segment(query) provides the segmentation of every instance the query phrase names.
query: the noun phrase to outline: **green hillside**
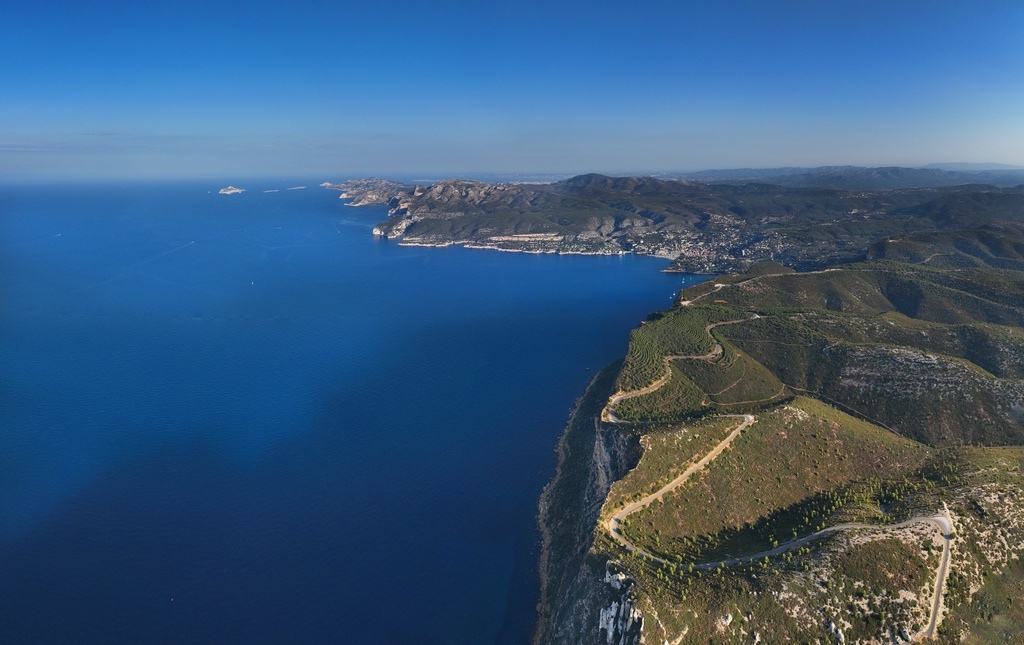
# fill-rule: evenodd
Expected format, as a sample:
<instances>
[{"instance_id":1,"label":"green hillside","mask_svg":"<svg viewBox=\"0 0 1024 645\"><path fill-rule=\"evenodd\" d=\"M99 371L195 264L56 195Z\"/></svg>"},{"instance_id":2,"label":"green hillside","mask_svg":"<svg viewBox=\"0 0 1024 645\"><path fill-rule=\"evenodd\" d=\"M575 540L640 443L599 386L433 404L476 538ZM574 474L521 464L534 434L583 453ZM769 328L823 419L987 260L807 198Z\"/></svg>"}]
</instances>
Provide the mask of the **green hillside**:
<instances>
[{"instance_id":1,"label":"green hillside","mask_svg":"<svg viewBox=\"0 0 1024 645\"><path fill-rule=\"evenodd\" d=\"M879 241L868 248L867 257L871 259L888 259L907 263L922 264L937 268L950 268L989 267L1018 270L1024 270L1024 232L1019 226L1003 223L965 231L947 232L932 232L906 236L899 239Z\"/></svg>"},{"instance_id":2,"label":"green hillside","mask_svg":"<svg viewBox=\"0 0 1024 645\"><path fill-rule=\"evenodd\" d=\"M799 274L777 264L756 265L746 274L725 276L681 292L676 305L634 331L627 360L603 416L640 435L644 453L636 467L611 487L595 532L593 553L606 561L610 574L631 582L630 597L643 618L648 642L896 642L924 639L935 625L938 642L987 642L1024 630L1024 621L1013 596L1024 586L1024 573L1015 559L1024 555L1024 273L1016 265L1024 248L1018 226L997 224L978 229L894 238L871 248L870 260ZM939 587L944 612L934 613L935 575L948 572ZM942 211L955 218L963 204L952 199ZM954 530L944 538L934 517L947 521Z\"/></svg>"},{"instance_id":3,"label":"green hillside","mask_svg":"<svg viewBox=\"0 0 1024 645\"><path fill-rule=\"evenodd\" d=\"M673 377L662 389L617 403L616 413L621 419L644 423L663 422L723 411L749 411L794 394L809 394L928 445L1017 444L1024 440L1024 272L986 267L945 270L888 261L872 261L811 273L758 272L724 279L680 293L680 304L634 331L619 388L634 391L665 374L665 356L706 354L719 345L723 351L712 360L672 359Z\"/></svg>"},{"instance_id":4,"label":"green hillside","mask_svg":"<svg viewBox=\"0 0 1024 645\"><path fill-rule=\"evenodd\" d=\"M638 544L650 543L649 550L668 559L683 562L699 562L758 552L777 546L779 540L819 530L827 525L855 519L893 520L906 518L891 509L887 517L878 510L881 498L900 498L906 490L921 494L929 488L927 475L922 469L932 452L924 445L900 437L814 400L800 397L789 404L776 407L759 415L757 421L734 446L711 464L697 481L670 493L663 502L631 515L625 532ZM665 450L686 453L692 443L689 433L684 432ZM633 477L643 477L647 464L643 463L617 486L630 489Z\"/></svg>"}]
</instances>

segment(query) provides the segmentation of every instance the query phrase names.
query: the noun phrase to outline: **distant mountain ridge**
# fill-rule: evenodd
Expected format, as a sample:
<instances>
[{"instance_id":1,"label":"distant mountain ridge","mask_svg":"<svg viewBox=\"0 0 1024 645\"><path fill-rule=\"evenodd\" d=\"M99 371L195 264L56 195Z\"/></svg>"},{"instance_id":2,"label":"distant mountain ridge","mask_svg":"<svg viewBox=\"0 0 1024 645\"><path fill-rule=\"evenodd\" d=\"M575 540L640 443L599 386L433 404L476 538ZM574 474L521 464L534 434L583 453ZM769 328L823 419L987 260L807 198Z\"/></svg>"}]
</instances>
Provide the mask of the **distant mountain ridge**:
<instances>
[{"instance_id":1,"label":"distant mountain ridge","mask_svg":"<svg viewBox=\"0 0 1024 645\"><path fill-rule=\"evenodd\" d=\"M932 168L953 171L965 171L969 172L986 171L1006 171L1011 170L1020 171L1024 171L1024 166L998 163L968 162L946 162L928 164L922 167L930 169Z\"/></svg>"},{"instance_id":2,"label":"distant mountain ridge","mask_svg":"<svg viewBox=\"0 0 1024 645\"><path fill-rule=\"evenodd\" d=\"M991 164L937 164L923 168L836 166L809 168L711 170L673 175L677 178L714 183L766 183L790 187L810 187L849 190L884 190L954 186L969 184L987 184L1000 187L1008 187L1024 183L1024 168Z\"/></svg>"}]
</instances>

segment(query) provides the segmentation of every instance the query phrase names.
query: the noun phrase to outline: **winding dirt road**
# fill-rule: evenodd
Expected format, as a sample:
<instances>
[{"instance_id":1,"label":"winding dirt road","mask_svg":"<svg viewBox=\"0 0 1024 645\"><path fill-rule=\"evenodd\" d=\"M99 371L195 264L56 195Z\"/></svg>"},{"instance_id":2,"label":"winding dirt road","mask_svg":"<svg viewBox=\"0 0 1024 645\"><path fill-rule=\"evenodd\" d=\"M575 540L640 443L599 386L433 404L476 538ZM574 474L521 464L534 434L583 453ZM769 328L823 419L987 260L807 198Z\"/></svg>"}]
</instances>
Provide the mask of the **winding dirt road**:
<instances>
[{"instance_id":1,"label":"winding dirt road","mask_svg":"<svg viewBox=\"0 0 1024 645\"><path fill-rule=\"evenodd\" d=\"M930 516L916 516L894 525L878 525L847 523L828 527L803 537L794 539L770 550L721 561L693 563L692 568L705 570L745 563L781 554L799 547L810 541L828 534L848 530L872 530L881 531L894 530L920 523L931 523L940 530L943 538L943 550L933 587L933 597L928 625L914 639L933 638L940 619L943 592L949 569L953 524L947 513ZM681 474L660 489L638 501L625 506L610 517L605 524L606 531L626 550L661 564L670 564L665 560L630 542L622 532L623 522L627 516L648 506L685 482L715 459L748 427L756 421L755 415L720 415L742 420L725 438L700 460L692 464ZM683 359L711 361L722 355L723 347L709 332L715 327L759 318L755 313L753 317L711 324L704 329L715 343L715 348L708 354L665 357L665 375L644 388L627 392L618 392L609 399L601 414L601 422L623 424L614 414L613 408L620 401L654 392L663 386L671 377L670 361ZM714 293L726 285L715 285Z\"/></svg>"},{"instance_id":2,"label":"winding dirt road","mask_svg":"<svg viewBox=\"0 0 1024 645\"><path fill-rule=\"evenodd\" d=\"M927 626L916 638L932 638L939 622L944 586L948 575L953 527L951 519L945 514L931 516L916 516L894 525L876 525L857 523L846 523L828 527L806 536L791 540L772 549L741 557L718 561L692 563L692 569L706 570L746 563L781 554L799 547L808 542L828 534L848 530L866 530L883 531L894 530L920 523L931 523L940 530L943 538L943 550L935 579L929 621ZM720 455L742 431L755 422L755 416L749 415L722 415L744 419L726 438L701 459L687 468L683 473L657 491L636 502L626 505L607 520L605 527L611 536L628 551L642 556L654 562L665 565L670 564L667 560L657 556L632 543L622 532L623 522L627 516L648 506L682 484Z\"/></svg>"},{"instance_id":3,"label":"winding dirt road","mask_svg":"<svg viewBox=\"0 0 1024 645\"><path fill-rule=\"evenodd\" d=\"M953 525L948 515L940 515L928 519L935 522L943 533L944 545L942 556L934 584L931 614L928 626L920 635L929 638L933 637L939 621L942 602L942 596L948 574L950 561L950 550L953 533Z\"/></svg>"},{"instance_id":4,"label":"winding dirt road","mask_svg":"<svg viewBox=\"0 0 1024 645\"><path fill-rule=\"evenodd\" d=\"M724 351L724 347L710 334L711 330L719 326L741 323L760 318L759 314L752 314L752 317L709 324L705 327L705 331L715 344L712 351L703 355L677 355L667 356L663 358L665 369L661 377L645 387L636 390L626 391L619 391L610 397L601 414L601 420L606 423L625 423L615 415L613 409L615 405L622 401L655 392L667 383L671 378L671 360L690 360L713 361L720 357Z\"/></svg>"},{"instance_id":5,"label":"winding dirt road","mask_svg":"<svg viewBox=\"0 0 1024 645\"><path fill-rule=\"evenodd\" d=\"M699 461L693 464L680 475L659 490L638 501L626 506L611 517L606 524L607 529L614 539L631 552L636 552L648 558L666 565L667 562L634 545L626 539L621 530L622 521L629 515L661 499L664 495L682 484L694 474L703 468L725 450L740 433L755 421L755 416L748 415L722 415L731 417L742 418L742 422L736 426L728 436Z\"/></svg>"},{"instance_id":6,"label":"winding dirt road","mask_svg":"<svg viewBox=\"0 0 1024 645\"><path fill-rule=\"evenodd\" d=\"M819 270L794 273L771 273L752 277L741 281L730 283L714 283L712 290L703 293L690 300L683 300L678 302L678 306L687 306L691 305L697 301L710 295L718 293L721 289L731 286L738 286L768 278L797 275L802 276L828 273L842 270L834 267Z\"/></svg>"}]
</instances>

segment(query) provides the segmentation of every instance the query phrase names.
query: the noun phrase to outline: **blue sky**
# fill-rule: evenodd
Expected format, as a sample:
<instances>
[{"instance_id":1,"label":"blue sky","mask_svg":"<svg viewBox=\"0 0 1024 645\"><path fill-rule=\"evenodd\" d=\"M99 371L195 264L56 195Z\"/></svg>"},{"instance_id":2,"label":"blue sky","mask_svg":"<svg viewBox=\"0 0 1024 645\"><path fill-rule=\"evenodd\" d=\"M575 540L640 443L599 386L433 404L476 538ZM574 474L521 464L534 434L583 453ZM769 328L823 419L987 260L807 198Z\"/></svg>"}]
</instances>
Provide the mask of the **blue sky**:
<instances>
[{"instance_id":1,"label":"blue sky","mask_svg":"<svg viewBox=\"0 0 1024 645\"><path fill-rule=\"evenodd\" d=\"M21 3L6 8L0 26L0 179L288 175L324 176L549 172L639 172L756 166L911 165L952 160L1024 164L1024 3L1017 1L930 1L574 2L208 2L134 3L101 1Z\"/></svg>"}]
</instances>

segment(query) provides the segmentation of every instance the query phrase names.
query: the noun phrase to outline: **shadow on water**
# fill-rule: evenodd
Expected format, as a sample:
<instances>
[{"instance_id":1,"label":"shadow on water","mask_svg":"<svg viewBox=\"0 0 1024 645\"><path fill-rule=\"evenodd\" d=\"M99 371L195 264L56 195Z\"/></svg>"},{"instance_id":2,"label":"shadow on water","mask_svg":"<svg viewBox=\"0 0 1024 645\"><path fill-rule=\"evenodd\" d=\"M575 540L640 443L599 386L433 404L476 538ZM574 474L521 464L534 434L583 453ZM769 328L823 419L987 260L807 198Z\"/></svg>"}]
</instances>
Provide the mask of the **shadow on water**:
<instances>
[{"instance_id":1,"label":"shadow on water","mask_svg":"<svg viewBox=\"0 0 1024 645\"><path fill-rule=\"evenodd\" d=\"M271 446L254 463L241 462L223 446L207 440L168 441L108 467L36 525L3 549L0 586L0 637L6 642L397 642L442 643L523 642L529 635L536 600L534 504L548 472L522 465L550 462L551 446L560 424L558 404L571 400L572 381L559 372L538 373L533 358L559 343L541 333L548 321L505 318L423 328L405 343L418 349L410 360L379 364L358 383L347 378L335 384L308 430ZM543 399L543 390L556 403L547 414L517 409L517 401ZM217 436L214 427L194 429L193 436Z\"/></svg>"}]
</instances>

